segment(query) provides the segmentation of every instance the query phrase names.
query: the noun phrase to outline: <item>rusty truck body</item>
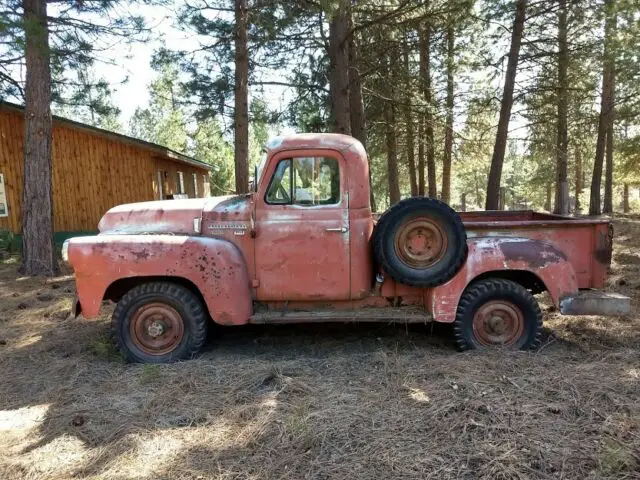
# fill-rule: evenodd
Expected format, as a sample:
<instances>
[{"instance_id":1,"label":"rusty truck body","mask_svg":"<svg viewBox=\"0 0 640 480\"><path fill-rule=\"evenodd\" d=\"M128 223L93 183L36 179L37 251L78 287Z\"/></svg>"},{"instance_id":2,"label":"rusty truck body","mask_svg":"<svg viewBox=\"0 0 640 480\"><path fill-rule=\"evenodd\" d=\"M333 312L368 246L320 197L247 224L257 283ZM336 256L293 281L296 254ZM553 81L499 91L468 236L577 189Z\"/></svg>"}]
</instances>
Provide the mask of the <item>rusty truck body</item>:
<instances>
[{"instance_id":1,"label":"rusty truck body","mask_svg":"<svg viewBox=\"0 0 640 480\"><path fill-rule=\"evenodd\" d=\"M203 344L208 322L232 326L254 323L341 321L378 322L453 322L457 345L462 349L498 345L534 349L539 343L542 315L533 295L546 290L561 314L623 315L629 309L628 298L597 291L604 287L612 249L612 227L608 219L570 218L528 211L448 213L439 202L417 199L403 202L387 221L384 214L377 225L371 212L367 156L361 144L351 137L333 134L307 134L275 139L269 143L255 180L255 191L244 195L182 200L172 200L123 205L109 210L99 223L99 235L69 239L62 252L75 271L77 290L76 312L88 318L97 316L105 299L118 303L112 317L119 347L130 361L163 362L193 356ZM437 278L420 276L423 270L445 263ZM431 218L428 213L434 207L445 216Z\"/></svg>"}]
</instances>

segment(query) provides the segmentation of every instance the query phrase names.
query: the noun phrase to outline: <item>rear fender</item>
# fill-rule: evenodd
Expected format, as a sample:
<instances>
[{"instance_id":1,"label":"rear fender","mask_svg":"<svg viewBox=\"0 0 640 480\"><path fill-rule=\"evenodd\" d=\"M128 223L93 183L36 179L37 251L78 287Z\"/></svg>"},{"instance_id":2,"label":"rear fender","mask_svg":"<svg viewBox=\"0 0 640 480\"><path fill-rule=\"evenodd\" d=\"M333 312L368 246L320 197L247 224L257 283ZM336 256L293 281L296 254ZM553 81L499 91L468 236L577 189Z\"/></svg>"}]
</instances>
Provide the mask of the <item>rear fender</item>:
<instances>
[{"instance_id":1,"label":"rear fender","mask_svg":"<svg viewBox=\"0 0 640 480\"><path fill-rule=\"evenodd\" d=\"M578 288L575 272L566 255L550 243L525 238L511 237L482 237L468 239L468 254L466 262L456 275L448 282L435 288L426 291L426 302L435 320L442 322L454 322L458 303L463 292L471 283L481 275L493 272L499 277L501 272L510 271L524 271L533 273L544 285L557 307L562 297L577 292Z\"/></svg>"},{"instance_id":2,"label":"rear fender","mask_svg":"<svg viewBox=\"0 0 640 480\"><path fill-rule=\"evenodd\" d=\"M122 279L141 277L179 277L187 280L198 288L214 321L226 325L247 323L252 311L252 301L248 271L244 258L236 246L225 240L203 237L163 235L101 235L89 237L78 237L70 240L68 250L69 260L76 274L77 291L83 315L88 318L97 317L106 290L113 283Z\"/></svg>"}]
</instances>

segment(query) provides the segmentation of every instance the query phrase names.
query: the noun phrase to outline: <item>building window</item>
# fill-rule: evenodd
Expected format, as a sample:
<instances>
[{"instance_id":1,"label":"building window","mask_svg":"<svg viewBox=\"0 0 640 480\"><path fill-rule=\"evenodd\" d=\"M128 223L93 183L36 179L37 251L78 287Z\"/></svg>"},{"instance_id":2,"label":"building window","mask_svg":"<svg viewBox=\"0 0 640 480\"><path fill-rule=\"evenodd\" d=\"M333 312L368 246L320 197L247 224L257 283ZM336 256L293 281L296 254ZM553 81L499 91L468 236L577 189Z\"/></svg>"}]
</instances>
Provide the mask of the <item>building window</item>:
<instances>
[{"instance_id":1,"label":"building window","mask_svg":"<svg viewBox=\"0 0 640 480\"><path fill-rule=\"evenodd\" d=\"M180 194L184 194L185 192L184 181L184 177L183 172L178 171L177 174L177 193Z\"/></svg>"},{"instance_id":2,"label":"building window","mask_svg":"<svg viewBox=\"0 0 640 480\"><path fill-rule=\"evenodd\" d=\"M194 192L194 197L198 198L198 186L197 175L198 174L194 173L192 175L193 180Z\"/></svg>"},{"instance_id":3,"label":"building window","mask_svg":"<svg viewBox=\"0 0 640 480\"><path fill-rule=\"evenodd\" d=\"M158 196L159 200L163 200L165 198L164 189L164 180L166 176L166 172L159 170L158 169L157 174L157 184Z\"/></svg>"},{"instance_id":4,"label":"building window","mask_svg":"<svg viewBox=\"0 0 640 480\"><path fill-rule=\"evenodd\" d=\"M0 174L0 217L8 217L7 194L6 196L5 181L4 174Z\"/></svg>"},{"instance_id":5,"label":"building window","mask_svg":"<svg viewBox=\"0 0 640 480\"><path fill-rule=\"evenodd\" d=\"M203 174L203 184L204 196L207 197L211 195L209 179L209 174Z\"/></svg>"}]
</instances>

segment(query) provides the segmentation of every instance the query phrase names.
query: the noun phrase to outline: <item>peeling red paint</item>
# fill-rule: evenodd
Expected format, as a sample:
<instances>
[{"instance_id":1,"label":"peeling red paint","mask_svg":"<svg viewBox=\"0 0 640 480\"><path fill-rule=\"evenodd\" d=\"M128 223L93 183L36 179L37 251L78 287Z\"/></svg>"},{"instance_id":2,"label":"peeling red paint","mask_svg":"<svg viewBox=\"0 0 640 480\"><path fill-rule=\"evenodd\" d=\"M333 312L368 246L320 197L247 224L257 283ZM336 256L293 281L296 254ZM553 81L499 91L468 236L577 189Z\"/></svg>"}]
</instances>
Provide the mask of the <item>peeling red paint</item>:
<instances>
[{"instance_id":1,"label":"peeling red paint","mask_svg":"<svg viewBox=\"0 0 640 480\"><path fill-rule=\"evenodd\" d=\"M438 321L447 322L454 322L458 302L465 288L479 276L488 272L494 272L499 277L500 272L512 270L530 272L540 279L549 292L556 306L564 295L578 291L578 285L572 264L565 258L557 252L556 248L542 242L538 242L524 238L510 237L481 237L468 240L469 251L467 260L460 271L448 282L427 292L428 305L433 315ZM546 260L533 259L530 253L507 256L505 250L511 254L522 244L532 252L547 252Z\"/></svg>"},{"instance_id":2,"label":"peeling red paint","mask_svg":"<svg viewBox=\"0 0 640 480\"><path fill-rule=\"evenodd\" d=\"M535 269L542 268L549 264L561 261L566 261L567 257L564 253L556 248L552 245L544 242L526 239L520 241L508 241L498 244L506 261L525 261L530 267Z\"/></svg>"},{"instance_id":3,"label":"peeling red paint","mask_svg":"<svg viewBox=\"0 0 640 480\"><path fill-rule=\"evenodd\" d=\"M554 303L577 293L580 288L603 288L611 256L611 223L605 219L574 219L533 212L473 212L460 214L467 229L469 250L466 262L450 282L435 288L421 289L398 284L387 277L378 290L374 288L375 268L371 248L374 219L369 205L368 162L363 146L352 137L330 134L308 134L279 139L268 146L268 160L259 179L257 192L238 196L142 203L119 206L107 212L100 223L101 236L74 238L69 245L69 258L75 269L79 295L86 316L97 315L105 291L111 283L121 279L145 276L171 276L187 279L198 288L214 321L224 324L242 324L251 321L254 301L269 309L324 310L318 318L330 319L329 310L343 311L339 318L348 318L343 310L369 308L422 307L426 318L448 323L454 320L459 298L470 283L480 275L514 270L533 273L548 288ZM311 207L298 205L270 205L265 202L265 193L278 161L299 156L333 157L340 166L340 200L337 204Z\"/></svg>"},{"instance_id":4,"label":"peeling red paint","mask_svg":"<svg viewBox=\"0 0 640 480\"><path fill-rule=\"evenodd\" d=\"M105 291L113 282L126 278L161 276L173 276L183 278L194 284L199 290L213 319L231 324L245 324L251 312L251 295L246 267L240 251L233 244L219 239L170 235L106 235L93 237L80 237L70 240L69 259L75 270L78 295L85 316L90 319L98 314ZM220 280L219 269L208 266L212 256L216 256L216 265L234 272L233 276Z\"/></svg>"}]
</instances>

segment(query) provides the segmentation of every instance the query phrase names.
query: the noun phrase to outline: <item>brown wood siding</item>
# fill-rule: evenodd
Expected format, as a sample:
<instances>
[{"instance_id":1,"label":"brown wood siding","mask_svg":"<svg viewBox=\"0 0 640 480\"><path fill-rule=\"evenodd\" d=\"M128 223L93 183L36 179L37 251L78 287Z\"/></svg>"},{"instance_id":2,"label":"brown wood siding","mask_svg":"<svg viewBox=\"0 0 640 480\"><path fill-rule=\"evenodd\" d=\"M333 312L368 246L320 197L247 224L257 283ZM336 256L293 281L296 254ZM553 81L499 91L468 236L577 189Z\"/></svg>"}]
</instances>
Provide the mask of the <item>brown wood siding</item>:
<instances>
[{"instance_id":1,"label":"brown wood siding","mask_svg":"<svg viewBox=\"0 0 640 480\"><path fill-rule=\"evenodd\" d=\"M208 170L159 156L150 150L61 124L54 120L53 137L53 184L54 228L55 232L70 231L95 231L100 218L108 209L120 204L158 199L157 170L168 172L165 184L165 196L176 192L177 171L183 171L186 194L194 198L193 173L198 173L198 197L205 197L203 180ZM0 218L0 229L8 229L15 233L21 233L21 215L23 172L23 145L24 133L22 113L0 109L0 173L4 173L9 216Z\"/></svg>"},{"instance_id":2,"label":"brown wood siding","mask_svg":"<svg viewBox=\"0 0 640 480\"><path fill-rule=\"evenodd\" d=\"M204 174L208 174L206 170L195 168L189 165L175 162L165 158L155 158L154 184L156 183L157 171L162 172L163 178L163 195L165 199L170 195L178 193L178 172L182 172L184 176L184 183L185 191L191 199L195 197L193 178L193 173L197 173L198 188L198 197L208 196L209 192L204 193L205 188L204 183ZM159 198L156 192L156 198Z\"/></svg>"}]
</instances>

